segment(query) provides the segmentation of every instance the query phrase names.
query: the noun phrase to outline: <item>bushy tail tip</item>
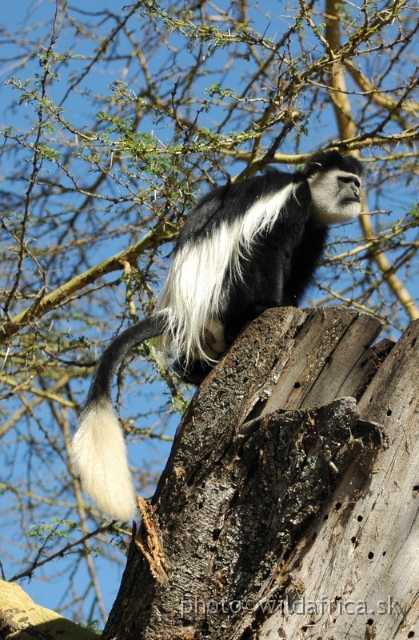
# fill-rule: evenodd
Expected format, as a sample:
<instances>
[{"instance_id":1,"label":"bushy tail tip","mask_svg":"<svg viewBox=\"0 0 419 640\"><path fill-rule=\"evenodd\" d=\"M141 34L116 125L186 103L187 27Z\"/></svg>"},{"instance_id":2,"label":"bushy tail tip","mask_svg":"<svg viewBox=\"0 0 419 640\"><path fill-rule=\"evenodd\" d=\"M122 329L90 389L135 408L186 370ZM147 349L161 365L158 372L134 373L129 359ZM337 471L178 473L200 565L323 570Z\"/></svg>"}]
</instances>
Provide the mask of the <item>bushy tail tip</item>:
<instances>
[{"instance_id":1,"label":"bushy tail tip","mask_svg":"<svg viewBox=\"0 0 419 640\"><path fill-rule=\"evenodd\" d=\"M71 456L78 468L85 493L92 498L100 510L112 518L122 521L128 521L134 519L137 514L137 508L136 497L131 474L128 465L126 448L122 430L109 399L104 398L87 405L81 416L80 424L71 446Z\"/></svg>"}]
</instances>

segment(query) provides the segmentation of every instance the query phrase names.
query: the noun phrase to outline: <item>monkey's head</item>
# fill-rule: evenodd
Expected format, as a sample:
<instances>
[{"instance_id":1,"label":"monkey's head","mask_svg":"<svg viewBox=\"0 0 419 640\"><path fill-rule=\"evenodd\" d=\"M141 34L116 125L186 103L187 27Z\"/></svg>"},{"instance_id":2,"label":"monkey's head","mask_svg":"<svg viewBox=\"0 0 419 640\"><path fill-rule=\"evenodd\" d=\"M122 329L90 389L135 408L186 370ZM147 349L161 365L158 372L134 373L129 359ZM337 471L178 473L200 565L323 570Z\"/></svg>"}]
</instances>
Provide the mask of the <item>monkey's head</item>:
<instances>
[{"instance_id":1,"label":"monkey's head","mask_svg":"<svg viewBox=\"0 0 419 640\"><path fill-rule=\"evenodd\" d=\"M350 156L342 156L336 151L317 153L311 158L303 172L304 177L309 181L312 201L312 214L317 224L322 225L339 224L350 220L360 215L361 211L361 194L363 171L363 167L357 159Z\"/></svg>"}]
</instances>

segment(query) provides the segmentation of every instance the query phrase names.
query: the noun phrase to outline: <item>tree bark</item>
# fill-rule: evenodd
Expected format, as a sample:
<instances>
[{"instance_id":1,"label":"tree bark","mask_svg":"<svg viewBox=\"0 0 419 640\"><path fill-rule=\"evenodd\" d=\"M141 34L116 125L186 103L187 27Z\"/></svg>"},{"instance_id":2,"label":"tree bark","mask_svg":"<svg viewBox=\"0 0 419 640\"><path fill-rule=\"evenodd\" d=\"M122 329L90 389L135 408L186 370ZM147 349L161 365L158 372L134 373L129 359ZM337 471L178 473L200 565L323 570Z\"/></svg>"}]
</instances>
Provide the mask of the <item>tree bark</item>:
<instances>
[{"instance_id":1,"label":"tree bark","mask_svg":"<svg viewBox=\"0 0 419 640\"><path fill-rule=\"evenodd\" d=\"M414 602L419 582L417 543L418 446L412 432L416 418L419 378L416 374L419 323L412 323L396 346L388 339L372 346L382 327L374 317L344 308L309 309L269 309L246 330L199 389L180 424L167 466L150 503L140 502L144 520L130 551L120 591L104 632L105 639L171 639L330 638L403 638L419 636Z\"/></svg>"},{"instance_id":2,"label":"tree bark","mask_svg":"<svg viewBox=\"0 0 419 640\"><path fill-rule=\"evenodd\" d=\"M0 640L94 640L98 638L97 634L82 627L63 617L54 611L45 608L35 603L18 584L0 580Z\"/></svg>"}]
</instances>

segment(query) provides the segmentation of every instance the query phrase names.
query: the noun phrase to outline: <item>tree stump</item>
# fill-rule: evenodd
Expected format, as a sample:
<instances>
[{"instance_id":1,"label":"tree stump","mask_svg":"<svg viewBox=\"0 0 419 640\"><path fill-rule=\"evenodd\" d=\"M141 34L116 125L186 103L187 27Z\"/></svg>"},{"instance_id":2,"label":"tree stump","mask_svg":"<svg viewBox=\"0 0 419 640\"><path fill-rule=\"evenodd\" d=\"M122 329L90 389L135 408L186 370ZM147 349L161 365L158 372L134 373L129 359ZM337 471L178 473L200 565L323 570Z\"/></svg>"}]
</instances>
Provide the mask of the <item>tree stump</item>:
<instances>
[{"instance_id":1,"label":"tree stump","mask_svg":"<svg viewBox=\"0 0 419 640\"><path fill-rule=\"evenodd\" d=\"M382 328L374 317L345 308L313 310L284 308L268 310L250 325L200 387L180 423L172 451L153 498L140 502L144 522L131 546L121 587L103 635L105 639L265 639L314 638L318 639L419 637L418 611L415 605L419 584L418 541L419 445L413 431L417 418L419 379L417 372L419 323L412 323L396 345L387 339L373 345Z\"/></svg>"}]
</instances>

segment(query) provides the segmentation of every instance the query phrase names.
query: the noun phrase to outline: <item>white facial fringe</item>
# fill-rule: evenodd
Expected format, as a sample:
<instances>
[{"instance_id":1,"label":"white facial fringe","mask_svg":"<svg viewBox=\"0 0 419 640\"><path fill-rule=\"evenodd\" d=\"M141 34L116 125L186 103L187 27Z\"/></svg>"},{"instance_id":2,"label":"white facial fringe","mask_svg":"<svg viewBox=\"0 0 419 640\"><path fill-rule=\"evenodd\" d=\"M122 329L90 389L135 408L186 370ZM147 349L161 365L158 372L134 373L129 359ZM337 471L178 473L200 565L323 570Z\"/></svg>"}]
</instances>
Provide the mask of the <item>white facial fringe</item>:
<instances>
[{"instance_id":1,"label":"white facial fringe","mask_svg":"<svg viewBox=\"0 0 419 640\"><path fill-rule=\"evenodd\" d=\"M315 174L308 179L310 186L312 201L312 207L313 215L318 224L325 225L337 224L347 222L360 215L361 209L360 203L355 203L339 204L339 194L341 189L338 179L340 177L351 177L361 182L361 178L354 174L340 170L336 169L324 173L320 172Z\"/></svg>"},{"instance_id":2,"label":"white facial fringe","mask_svg":"<svg viewBox=\"0 0 419 640\"><path fill-rule=\"evenodd\" d=\"M238 218L231 224L224 222L207 238L203 238L193 245L189 242L178 250L170 267L163 292L160 311L168 317L167 330L172 339L175 353L185 355L187 360L197 355L205 361L212 361L205 349L204 332L208 319L220 323L220 317L227 303L223 294L223 285L226 279L236 280L242 277L240 259L249 258L259 235L270 231L285 205L296 189L296 185L291 183L273 195L263 198L250 207L243 217Z\"/></svg>"}]
</instances>

